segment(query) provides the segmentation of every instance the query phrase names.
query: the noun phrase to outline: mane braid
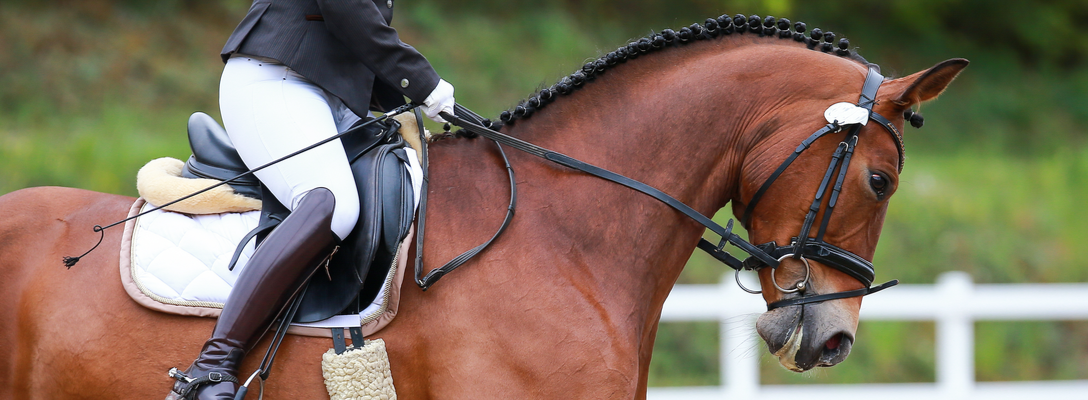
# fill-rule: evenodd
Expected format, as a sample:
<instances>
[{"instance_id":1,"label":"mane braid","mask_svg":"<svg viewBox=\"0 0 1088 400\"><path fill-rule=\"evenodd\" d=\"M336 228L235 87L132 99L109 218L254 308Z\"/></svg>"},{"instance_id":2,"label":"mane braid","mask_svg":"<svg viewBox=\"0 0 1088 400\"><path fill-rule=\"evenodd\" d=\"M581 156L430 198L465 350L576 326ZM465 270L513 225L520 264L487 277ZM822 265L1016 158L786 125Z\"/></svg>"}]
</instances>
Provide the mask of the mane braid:
<instances>
[{"instance_id":1,"label":"mane braid","mask_svg":"<svg viewBox=\"0 0 1088 400\"><path fill-rule=\"evenodd\" d=\"M591 81L616 65L656 51L671 47L678 47L701 40L709 40L734 34L753 34L762 37L775 37L803 43L810 49L849 58L865 65L870 65L867 61L850 48L849 40L844 37L835 42L836 33L815 28L806 35L807 25L802 22L791 23L789 19L770 16L763 18L757 15L746 16L738 14L731 17L727 15L707 19L703 24L696 23L678 30L667 29L633 41L586 64L579 70L561 79L551 87L545 88L500 114L499 121L484 119L484 126L497 130L504 126L529 117L561 96L569 94ZM454 135L460 137L477 137L466 130L458 130Z\"/></svg>"}]
</instances>

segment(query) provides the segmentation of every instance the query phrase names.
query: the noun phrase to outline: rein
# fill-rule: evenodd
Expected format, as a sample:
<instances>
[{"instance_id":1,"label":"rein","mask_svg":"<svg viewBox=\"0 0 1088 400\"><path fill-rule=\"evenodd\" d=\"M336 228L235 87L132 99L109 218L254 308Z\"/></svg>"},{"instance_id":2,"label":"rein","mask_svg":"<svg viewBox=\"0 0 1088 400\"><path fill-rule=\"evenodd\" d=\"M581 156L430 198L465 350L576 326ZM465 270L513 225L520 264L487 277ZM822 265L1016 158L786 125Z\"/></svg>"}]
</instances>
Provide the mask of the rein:
<instances>
[{"instance_id":1,"label":"rein","mask_svg":"<svg viewBox=\"0 0 1088 400\"><path fill-rule=\"evenodd\" d=\"M443 118L458 126L492 140L501 146L503 144L567 167L571 168L617 183L648 195L683 213L717 234L722 238L717 246L701 238L700 249L709 246L711 255L735 269L743 268L743 261L722 250L727 243L743 250L765 264L777 267L777 260L732 232L733 221L731 220L723 227L682 202L657 189L638 181L565 155L492 130L481 125L483 118L461 105L456 105L455 110L461 117L442 112ZM511 187L511 201L507 216L499 230L489 241L459 256L442 267L431 271L425 278L420 278L422 270L422 246L417 245L416 283L425 290L434 284L440 278L466 262L485 248L507 227L514 214L514 207L516 203L516 185L509 162L504 153L503 158L510 175Z\"/></svg>"},{"instance_id":2,"label":"rein","mask_svg":"<svg viewBox=\"0 0 1088 400\"><path fill-rule=\"evenodd\" d=\"M698 247L736 271L778 267L781 260L790 256L803 262L808 269L807 259L818 261L843 272L865 285L863 289L785 299L768 304L768 311L781 307L814 303L837 299L868 295L898 284L897 279L872 287L875 271L872 263L853 253L825 242L823 238L845 178L849 163L858 142L858 134L869 119L875 120L893 136L899 153L899 171L903 165L902 135L889 120L872 111L878 89L884 78L874 67L870 65L858 104L840 103L847 105L845 112L832 113L833 106L824 114L830 123L809 136L797 148L764 183L749 203L741 220L746 225L758 201L773 183L803 151L809 148L814 141L828 134L848 129L847 138L840 143L834 154L807 215L800 234L787 246L779 246L774 242L756 246L732 232L733 222L731 218L724 228L708 217L660 190L633 179L485 127L485 120L461 105L455 106L455 115L441 113L442 117L453 124L494 141L500 145L506 145L552 162L625 186L654 198L698 222L721 237L718 245L701 238ZM428 274L427 279L420 279L422 268L422 246L417 246L416 283L425 290L439 279L468 260L465 256L471 253L476 254L493 241L508 225L513 215L516 193L516 185L508 160L503 152L503 157L511 177L511 206L502 226L492 239ZM824 202L824 196L836 168L839 172L815 238L808 237L818 212ZM727 243L749 254L748 258L742 261L723 249ZM806 279L790 290L779 288L784 293L804 292L808 279L806 270Z\"/></svg>"}]
</instances>

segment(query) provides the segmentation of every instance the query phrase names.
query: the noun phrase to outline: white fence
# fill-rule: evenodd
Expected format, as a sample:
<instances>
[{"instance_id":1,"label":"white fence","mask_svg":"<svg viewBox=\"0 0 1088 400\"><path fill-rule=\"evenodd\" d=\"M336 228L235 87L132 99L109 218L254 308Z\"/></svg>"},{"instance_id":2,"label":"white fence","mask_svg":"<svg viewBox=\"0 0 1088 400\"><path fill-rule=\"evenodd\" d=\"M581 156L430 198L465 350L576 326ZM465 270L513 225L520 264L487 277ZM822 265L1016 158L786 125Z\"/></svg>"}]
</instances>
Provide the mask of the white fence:
<instances>
[{"instance_id":1,"label":"white fence","mask_svg":"<svg viewBox=\"0 0 1088 400\"><path fill-rule=\"evenodd\" d=\"M980 320L1088 320L1088 283L1064 284L973 284L969 275L960 271L942 274L935 285L900 285L865 298L860 317L865 320L936 321L936 383L822 385L760 385L758 358L764 356L734 349L755 349L759 338L752 334L755 317L766 309L761 296L748 294L739 289L731 276L725 277L720 285L677 285L665 302L661 322L694 321L718 321L721 325L720 363L722 387L649 388L649 400L686 399L833 399L874 397L882 400L923 398L927 400L956 399L1088 398L1088 380L1022 382L975 382L974 359L974 322ZM754 275L748 277L749 287L754 287Z\"/></svg>"}]
</instances>

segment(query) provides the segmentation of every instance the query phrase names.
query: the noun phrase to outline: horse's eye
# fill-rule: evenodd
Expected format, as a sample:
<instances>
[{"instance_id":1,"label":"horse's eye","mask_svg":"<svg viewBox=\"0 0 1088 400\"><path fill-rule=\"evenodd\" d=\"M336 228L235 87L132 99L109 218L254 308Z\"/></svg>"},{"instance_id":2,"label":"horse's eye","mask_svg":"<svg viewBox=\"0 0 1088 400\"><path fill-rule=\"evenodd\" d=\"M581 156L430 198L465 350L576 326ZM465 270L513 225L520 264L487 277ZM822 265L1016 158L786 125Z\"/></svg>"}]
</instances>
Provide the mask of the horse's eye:
<instances>
[{"instance_id":1,"label":"horse's eye","mask_svg":"<svg viewBox=\"0 0 1088 400\"><path fill-rule=\"evenodd\" d=\"M883 199L885 195L885 191L888 185L888 179L882 175L877 173L872 173L870 177L870 185L874 191L877 195L879 199Z\"/></svg>"}]
</instances>

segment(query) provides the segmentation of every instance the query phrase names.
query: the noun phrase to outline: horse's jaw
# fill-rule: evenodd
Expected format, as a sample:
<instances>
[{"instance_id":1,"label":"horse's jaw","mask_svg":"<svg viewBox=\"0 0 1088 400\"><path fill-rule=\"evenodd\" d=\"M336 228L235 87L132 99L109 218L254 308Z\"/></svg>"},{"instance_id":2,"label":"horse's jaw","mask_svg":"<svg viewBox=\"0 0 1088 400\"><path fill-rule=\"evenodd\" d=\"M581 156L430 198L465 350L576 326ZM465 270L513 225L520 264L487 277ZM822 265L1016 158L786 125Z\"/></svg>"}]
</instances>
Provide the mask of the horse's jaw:
<instances>
[{"instance_id":1,"label":"horse's jaw","mask_svg":"<svg viewBox=\"0 0 1088 400\"><path fill-rule=\"evenodd\" d=\"M767 312L759 317L756 327L759 334L767 344L770 352L778 358L781 365L794 372L803 372L816 367L830 367L846 359L851 349L857 326L857 313L851 315L851 311L838 306L832 302L783 307Z\"/></svg>"}]
</instances>

